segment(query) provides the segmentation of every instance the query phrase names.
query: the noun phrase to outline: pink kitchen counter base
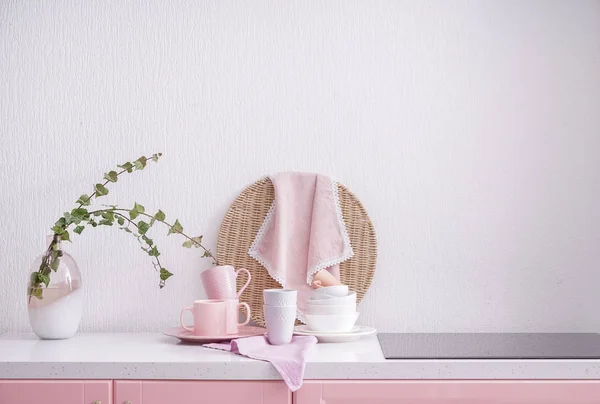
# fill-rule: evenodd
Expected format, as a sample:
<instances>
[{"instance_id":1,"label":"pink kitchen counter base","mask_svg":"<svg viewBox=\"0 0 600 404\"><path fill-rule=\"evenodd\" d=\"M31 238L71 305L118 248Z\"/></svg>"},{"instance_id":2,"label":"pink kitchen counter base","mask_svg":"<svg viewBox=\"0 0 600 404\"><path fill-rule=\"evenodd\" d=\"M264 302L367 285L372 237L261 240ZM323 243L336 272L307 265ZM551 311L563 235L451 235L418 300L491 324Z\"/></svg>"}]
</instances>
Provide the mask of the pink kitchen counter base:
<instances>
[{"instance_id":1,"label":"pink kitchen counter base","mask_svg":"<svg viewBox=\"0 0 600 404\"><path fill-rule=\"evenodd\" d=\"M118 381L16 380L0 380L0 404L201 404L417 404L600 404L600 381L435 381L390 381L357 380L349 381L307 381L300 390L292 394L283 382L271 381Z\"/></svg>"},{"instance_id":2,"label":"pink kitchen counter base","mask_svg":"<svg viewBox=\"0 0 600 404\"><path fill-rule=\"evenodd\" d=\"M600 381L442 381L387 381L307 381L300 390L295 393L294 404L600 404Z\"/></svg>"},{"instance_id":3,"label":"pink kitchen counter base","mask_svg":"<svg viewBox=\"0 0 600 404\"><path fill-rule=\"evenodd\" d=\"M103 404L112 402L113 394L113 380L0 380L0 404L81 404L85 403L94 404Z\"/></svg>"}]
</instances>

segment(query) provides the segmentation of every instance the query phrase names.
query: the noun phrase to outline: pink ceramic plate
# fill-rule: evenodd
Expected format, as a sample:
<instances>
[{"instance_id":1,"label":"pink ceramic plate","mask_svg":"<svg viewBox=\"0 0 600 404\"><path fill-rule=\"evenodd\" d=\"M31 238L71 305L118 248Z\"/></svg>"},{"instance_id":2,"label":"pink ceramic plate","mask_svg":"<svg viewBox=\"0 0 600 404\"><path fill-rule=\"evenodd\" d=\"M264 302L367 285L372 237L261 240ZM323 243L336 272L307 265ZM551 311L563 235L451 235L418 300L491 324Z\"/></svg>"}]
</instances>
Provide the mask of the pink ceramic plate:
<instances>
[{"instance_id":1,"label":"pink ceramic plate","mask_svg":"<svg viewBox=\"0 0 600 404\"><path fill-rule=\"evenodd\" d=\"M225 336L196 336L191 332L186 330L181 327L173 327L162 332L166 335L177 338L184 342L205 343L229 341L233 339L255 336L266 334L266 329L261 327L251 326L240 326L238 334L229 334Z\"/></svg>"}]
</instances>

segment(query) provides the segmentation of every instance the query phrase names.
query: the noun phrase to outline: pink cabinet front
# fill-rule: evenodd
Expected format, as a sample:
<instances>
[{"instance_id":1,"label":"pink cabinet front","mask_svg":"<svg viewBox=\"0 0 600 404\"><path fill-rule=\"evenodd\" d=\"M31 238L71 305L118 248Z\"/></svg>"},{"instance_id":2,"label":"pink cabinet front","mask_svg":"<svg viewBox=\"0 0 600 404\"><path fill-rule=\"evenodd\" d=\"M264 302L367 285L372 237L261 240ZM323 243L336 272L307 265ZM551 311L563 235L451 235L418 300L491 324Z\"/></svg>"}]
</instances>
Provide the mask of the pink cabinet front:
<instances>
[{"instance_id":1,"label":"pink cabinet front","mask_svg":"<svg viewBox=\"0 0 600 404\"><path fill-rule=\"evenodd\" d=\"M215 403L224 404L291 404L291 394L285 383L278 381L115 381L115 404L211 404Z\"/></svg>"},{"instance_id":2,"label":"pink cabinet front","mask_svg":"<svg viewBox=\"0 0 600 404\"><path fill-rule=\"evenodd\" d=\"M600 381L407 381L306 381L300 390L295 393L294 404L600 404Z\"/></svg>"},{"instance_id":3,"label":"pink cabinet front","mask_svg":"<svg viewBox=\"0 0 600 404\"><path fill-rule=\"evenodd\" d=\"M112 404L112 381L84 381L74 380L70 381L64 380L0 380L0 404Z\"/></svg>"}]
</instances>

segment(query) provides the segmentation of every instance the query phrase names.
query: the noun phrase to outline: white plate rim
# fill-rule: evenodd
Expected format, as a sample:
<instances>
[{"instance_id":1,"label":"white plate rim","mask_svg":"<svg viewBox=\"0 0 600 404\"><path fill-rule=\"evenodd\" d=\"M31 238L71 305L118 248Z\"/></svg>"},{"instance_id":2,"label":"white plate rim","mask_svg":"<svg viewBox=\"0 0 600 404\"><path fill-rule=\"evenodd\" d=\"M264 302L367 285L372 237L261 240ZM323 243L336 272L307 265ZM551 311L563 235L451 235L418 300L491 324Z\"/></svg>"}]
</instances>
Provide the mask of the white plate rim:
<instances>
[{"instance_id":1,"label":"white plate rim","mask_svg":"<svg viewBox=\"0 0 600 404\"><path fill-rule=\"evenodd\" d=\"M333 335L331 336L340 335L345 335L350 333L354 333L361 329L364 326L356 325L349 331L341 332L322 332L316 331L309 329L302 330L301 328L308 327L310 326L306 325L301 325L299 326L295 326L294 328L294 332L296 332L296 329L300 328L299 333L300 332L301 332L312 335Z\"/></svg>"},{"instance_id":2,"label":"white plate rim","mask_svg":"<svg viewBox=\"0 0 600 404\"><path fill-rule=\"evenodd\" d=\"M329 333L299 330L299 328L308 327L307 325L303 325L294 327L294 334L301 335L310 335L318 337L320 336L325 337L335 337L358 336L363 336L370 335L376 333L376 329L372 327L366 326L355 326L359 329L354 329L350 331L342 333Z\"/></svg>"}]
</instances>

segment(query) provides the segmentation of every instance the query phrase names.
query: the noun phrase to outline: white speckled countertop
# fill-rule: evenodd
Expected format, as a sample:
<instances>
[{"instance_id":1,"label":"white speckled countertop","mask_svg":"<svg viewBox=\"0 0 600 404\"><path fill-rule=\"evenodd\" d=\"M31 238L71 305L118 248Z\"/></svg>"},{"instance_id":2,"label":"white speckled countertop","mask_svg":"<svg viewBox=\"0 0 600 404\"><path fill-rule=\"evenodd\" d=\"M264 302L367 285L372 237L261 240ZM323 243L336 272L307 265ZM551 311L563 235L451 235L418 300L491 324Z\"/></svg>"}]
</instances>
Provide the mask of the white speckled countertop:
<instances>
[{"instance_id":1,"label":"white speckled countertop","mask_svg":"<svg viewBox=\"0 0 600 404\"><path fill-rule=\"evenodd\" d=\"M219 380L269 380L280 379L279 375L269 363L249 359L226 352L209 349L194 345L181 345L178 340L158 334L79 334L69 340L53 341L43 341L30 334L0 334L0 379L196 379ZM305 374L305 379L600 379L600 361L596 360L384 360L377 338L373 336L356 342L339 344L318 344L310 355Z\"/></svg>"}]
</instances>

